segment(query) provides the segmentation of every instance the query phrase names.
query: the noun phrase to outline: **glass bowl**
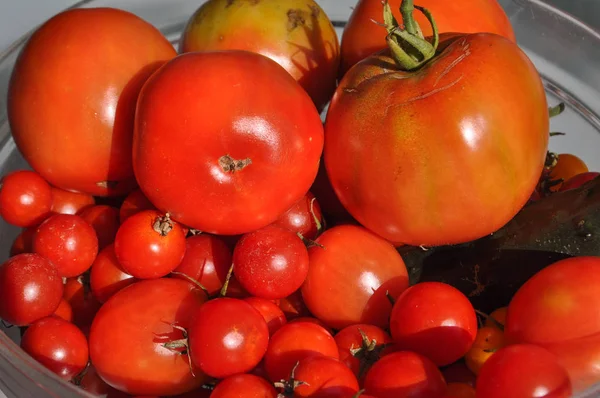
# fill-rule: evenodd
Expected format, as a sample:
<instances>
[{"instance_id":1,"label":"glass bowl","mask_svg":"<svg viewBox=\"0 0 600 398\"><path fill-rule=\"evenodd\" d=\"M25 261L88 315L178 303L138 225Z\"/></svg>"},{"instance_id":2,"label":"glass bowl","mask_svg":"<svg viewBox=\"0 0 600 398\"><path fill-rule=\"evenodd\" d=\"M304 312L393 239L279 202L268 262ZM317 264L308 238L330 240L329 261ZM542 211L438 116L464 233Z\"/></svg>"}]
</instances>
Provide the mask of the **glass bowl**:
<instances>
[{"instance_id":1,"label":"glass bowl","mask_svg":"<svg viewBox=\"0 0 600 398\"><path fill-rule=\"evenodd\" d=\"M571 16L539 0L499 0L512 22L519 44L533 61L543 77L550 105L563 101L568 107L560 117L552 119L551 131L567 132L567 136L558 136L551 139L550 150L560 153L565 152L574 153L585 161L591 170L600 171L600 157L596 152L600 145L600 74L600 34ZM22 351L17 344L19 340L19 329L2 326L0 334L0 389L8 398L43 397L94 397L71 384L62 381ZM187 20L200 5L203 0L83 0L73 7L112 7L124 9L134 13L159 28L175 46ZM6 112L6 96L9 78L16 58L29 35L25 35L0 55L0 172L2 176L11 170L29 168L18 152L11 137ZM333 22L340 38L356 0L317 0ZM13 239L17 236L19 229L0 221L0 262L7 258ZM594 397L600 394L599 384L578 397Z\"/></svg>"}]
</instances>

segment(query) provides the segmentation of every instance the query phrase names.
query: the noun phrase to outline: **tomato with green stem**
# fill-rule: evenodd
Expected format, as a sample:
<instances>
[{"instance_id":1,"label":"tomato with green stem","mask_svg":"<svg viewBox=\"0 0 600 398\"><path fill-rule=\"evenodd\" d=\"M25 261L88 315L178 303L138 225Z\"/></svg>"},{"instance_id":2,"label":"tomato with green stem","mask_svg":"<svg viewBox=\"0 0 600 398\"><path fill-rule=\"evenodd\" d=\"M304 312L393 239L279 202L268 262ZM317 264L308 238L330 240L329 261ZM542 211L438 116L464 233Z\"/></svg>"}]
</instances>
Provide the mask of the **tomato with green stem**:
<instances>
[{"instance_id":1,"label":"tomato with green stem","mask_svg":"<svg viewBox=\"0 0 600 398\"><path fill-rule=\"evenodd\" d=\"M283 214L272 224L282 227L299 234L305 239L314 240L321 233L324 228L324 221L320 206L315 197L310 191L301 199Z\"/></svg>"},{"instance_id":2,"label":"tomato with green stem","mask_svg":"<svg viewBox=\"0 0 600 398\"><path fill-rule=\"evenodd\" d=\"M337 359L325 356L312 356L299 361L294 368L288 380L276 383L276 386L283 388L283 394L293 394L294 397L349 397L356 393L359 388L359 384L354 374L347 366Z\"/></svg>"},{"instance_id":3,"label":"tomato with green stem","mask_svg":"<svg viewBox=\"0 0 600 398\"><path fill-rule=\"evenodd\" d=\"M359 380L362 380L369 369L375 362L379 360L382 352L393 340L388 333L379 327L367 324L355 324L347 327L339 331L334 337L339 350L339 359L348 366Z\"/></svg>"}]
</instances>

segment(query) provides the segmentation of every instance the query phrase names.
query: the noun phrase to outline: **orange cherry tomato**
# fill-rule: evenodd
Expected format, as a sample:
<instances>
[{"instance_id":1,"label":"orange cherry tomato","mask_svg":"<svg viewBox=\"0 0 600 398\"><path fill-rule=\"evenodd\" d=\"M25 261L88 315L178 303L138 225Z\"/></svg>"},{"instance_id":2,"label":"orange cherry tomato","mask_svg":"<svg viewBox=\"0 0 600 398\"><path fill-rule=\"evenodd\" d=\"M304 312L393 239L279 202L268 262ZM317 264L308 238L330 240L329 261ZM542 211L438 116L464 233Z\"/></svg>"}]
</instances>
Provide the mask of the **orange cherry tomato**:
<instances>
[{"instance_id":1,"label":"orange cherry tomato","mask_svg":"<svg viewBox=\"0 0 600 398\"><path fill-rule=\"evenodd\" d=\"M496 327L485 326L478 330L475 341L470 349L465 356L465 361L468 368L478 376L480 370L483 365L494 353L497 350L505 345L505 340L503 332Z\"/></svg>"}]
</instances>

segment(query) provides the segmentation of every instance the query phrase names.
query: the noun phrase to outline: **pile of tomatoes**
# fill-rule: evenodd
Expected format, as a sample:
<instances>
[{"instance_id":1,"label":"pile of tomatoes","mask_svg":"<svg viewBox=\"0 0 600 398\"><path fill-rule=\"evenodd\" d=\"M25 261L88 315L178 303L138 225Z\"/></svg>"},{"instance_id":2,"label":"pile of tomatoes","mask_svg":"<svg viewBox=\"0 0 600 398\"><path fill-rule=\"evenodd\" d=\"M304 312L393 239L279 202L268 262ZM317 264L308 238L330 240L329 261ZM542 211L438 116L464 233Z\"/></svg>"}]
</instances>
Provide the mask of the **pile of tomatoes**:
<instances>
[{"instance_id":1,"label":"pile of tomatoes","mask_svg":"<svg viewBox=\"0 0 600 398\"><path fill-rule=\"evenodd\" d=\"M0 319L22 330L21 348L57 375L89 392L113 398L131 396L228 397L431 398L566 397L599 381L593 355L600 347L600 319L586 310L600 306L600 258L572 258L552 265L530 278L508 305L488 315L478 312L464 294L449 284L430 281L409 286L409 273L396 247L404 244L424 247L467 242L497 231L525 205L559 190L573 189L598 176L574 155L547 156L549 114L543 87L534 66L516 44L509 21L495 0L471 0L469 7L455 7L455 2L423 0L413 9L412 1L359 0L340 44L330 19L314 0L208 0L190 19L180 42L179 54L157 29L129 12L108 8L68 10L52 18L35 31L18 57L11 79L7 103L13 139L32 169L5 174L0 190L0 215L7 223L23 228L11 247L10 258L0 266ZM327 120L323 125L319 114L328 103Z\"/></svg>"}]
</instances>

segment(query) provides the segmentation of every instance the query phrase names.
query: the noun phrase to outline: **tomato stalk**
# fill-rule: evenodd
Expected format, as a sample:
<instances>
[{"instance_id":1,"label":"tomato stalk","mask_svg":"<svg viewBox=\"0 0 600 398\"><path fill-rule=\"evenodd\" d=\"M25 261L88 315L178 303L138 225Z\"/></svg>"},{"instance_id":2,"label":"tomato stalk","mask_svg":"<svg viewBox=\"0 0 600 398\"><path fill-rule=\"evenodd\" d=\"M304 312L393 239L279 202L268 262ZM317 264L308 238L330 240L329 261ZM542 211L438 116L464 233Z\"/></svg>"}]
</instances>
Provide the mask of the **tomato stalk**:
<instances>
[{"instance_id":1,"label":"tomato stalk","mask_svg":"<svg viewBox=\"0 0 600 398\"><path fill-rule=\"evenodd\" d=\"M400 68L408 71L418 69L435 56L439 41L439 34L437 25L431 13L427 9L414 5L412 0L403 0L400 9L404 29L402 29L393 14L390 6L387 0L384 0L384 24L388 32L386 39L392 56ZM416 9L424 14L432 27L433 34L431 42L424 38L423 34L419 25L413 16L413 12Z\"/></svg>"}]
</instances>

